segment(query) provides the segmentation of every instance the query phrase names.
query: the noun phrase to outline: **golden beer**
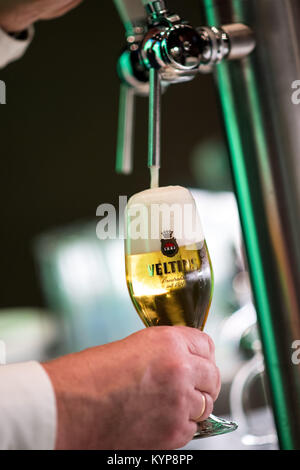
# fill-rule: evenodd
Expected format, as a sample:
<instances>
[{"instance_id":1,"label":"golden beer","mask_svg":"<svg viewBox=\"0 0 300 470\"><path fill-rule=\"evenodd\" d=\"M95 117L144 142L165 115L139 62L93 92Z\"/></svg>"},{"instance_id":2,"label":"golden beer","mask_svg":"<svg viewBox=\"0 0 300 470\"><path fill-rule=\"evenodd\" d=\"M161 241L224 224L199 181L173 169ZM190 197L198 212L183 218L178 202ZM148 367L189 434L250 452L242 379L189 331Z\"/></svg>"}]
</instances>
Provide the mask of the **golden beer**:
<instances>
[{"instance_id":1,"label":"golden beer","mask_svg":"<svg viewBox=\"0 0 300 470\"><path fill-rule=\"evenodd\" d=\"M194 244L186 246L180 246L176 255L168 258L160 251L142 254L126 255L126 279L129 292L135 307L140 317L146 326L173 325L181 325L203 329L205 324L211 303L213 286L213 275L211 263L206 243L202 242L201 244Z\"/></svg>"}]
</instances>

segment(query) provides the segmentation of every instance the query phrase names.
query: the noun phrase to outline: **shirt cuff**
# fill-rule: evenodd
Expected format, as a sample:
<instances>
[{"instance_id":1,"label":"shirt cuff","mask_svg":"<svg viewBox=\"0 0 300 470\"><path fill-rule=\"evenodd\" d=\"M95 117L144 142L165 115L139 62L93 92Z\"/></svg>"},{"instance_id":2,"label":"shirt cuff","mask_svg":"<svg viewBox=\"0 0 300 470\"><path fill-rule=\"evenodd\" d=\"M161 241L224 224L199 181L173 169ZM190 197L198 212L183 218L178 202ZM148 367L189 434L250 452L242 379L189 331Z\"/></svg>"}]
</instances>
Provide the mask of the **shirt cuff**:
<instances>
[{"instance_id":1,"label":"shirt cuff","mask_svg":"<svg viewBox=\"0 0 300 470\"><path fill-rule=\"evenodd\" d=\"M55 445L56 425L56 405L55 394L50 380L44 368L37 362L30 362L7 365L0 366L0 450L53 450Z\"/></svg>"},{"instance_id":2,"label":"shirt cuff","mask_svg":"<svg viewBox=\"0 0 300 470\"><path fill-rule=\"evenodd\" d=\"M28 36L26 40L17 39L10 35L5 32L4 30L0 28L0 69L3 68L11 62L17 60L23 55L30 44L33 38L34 34L34 30L33 26L28 28Z\"/></svg>"}]
</instances>

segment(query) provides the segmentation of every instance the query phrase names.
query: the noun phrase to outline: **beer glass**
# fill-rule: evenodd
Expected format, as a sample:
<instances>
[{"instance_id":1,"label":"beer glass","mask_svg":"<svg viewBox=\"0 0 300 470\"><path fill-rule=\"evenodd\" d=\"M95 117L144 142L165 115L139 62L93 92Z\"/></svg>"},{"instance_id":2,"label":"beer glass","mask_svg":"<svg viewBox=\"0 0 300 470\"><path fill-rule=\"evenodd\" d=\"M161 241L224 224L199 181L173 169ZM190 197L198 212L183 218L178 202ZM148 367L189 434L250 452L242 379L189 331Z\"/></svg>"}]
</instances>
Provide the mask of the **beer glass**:
<instances>
[{"instance_id":1,"label":"beer glass","mask_svg":"<svg viewBox=\"0 0 300 470\"><path fill-rule=\"evenodd\" d=\"M125 213L125 243L126 277L129 293L139 316L147 327L166 325L182 325L197 328L203 331L208 314L212 298L213 284L213 272L209 254L203 233L200 220L192 194L185 188L178 186L151 188L135 195L128 202ZM200 438L227 433L238 428L235 423L211 415L208 419L198 423L197 430L194 438Z\"/></svg>"}]
</instances>

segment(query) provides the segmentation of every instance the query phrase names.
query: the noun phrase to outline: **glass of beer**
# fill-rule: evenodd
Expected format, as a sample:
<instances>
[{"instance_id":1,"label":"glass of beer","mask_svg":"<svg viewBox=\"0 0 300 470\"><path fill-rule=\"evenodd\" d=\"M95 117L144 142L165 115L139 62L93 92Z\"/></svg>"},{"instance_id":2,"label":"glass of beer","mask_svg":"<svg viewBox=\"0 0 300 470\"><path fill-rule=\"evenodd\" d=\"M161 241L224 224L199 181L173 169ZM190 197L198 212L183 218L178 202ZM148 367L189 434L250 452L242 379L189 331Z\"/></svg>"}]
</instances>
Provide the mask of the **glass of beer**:
<instances>
[{"instance_id":1,"label":"glass of beer","mask_svg":"<svg viewBox=\"0 0 300 470\"><path fill-rule=\"evenodd\" d=\"M197 328L203 331L207 318L212 298L213 286L213 272L210 257L203 233L199 216L192 194L185 188L178 186L169 186L150 189L134 195L129 201L126 208L125 219L126 233L125 237L126 277L128 289L133 303L144 324L148 327L167 325L180 325ZM200 438L227 433L238 428L235 423L211 415L208 419L198 423L197 430L194 438Z\"/></svg>"}]
</instances>

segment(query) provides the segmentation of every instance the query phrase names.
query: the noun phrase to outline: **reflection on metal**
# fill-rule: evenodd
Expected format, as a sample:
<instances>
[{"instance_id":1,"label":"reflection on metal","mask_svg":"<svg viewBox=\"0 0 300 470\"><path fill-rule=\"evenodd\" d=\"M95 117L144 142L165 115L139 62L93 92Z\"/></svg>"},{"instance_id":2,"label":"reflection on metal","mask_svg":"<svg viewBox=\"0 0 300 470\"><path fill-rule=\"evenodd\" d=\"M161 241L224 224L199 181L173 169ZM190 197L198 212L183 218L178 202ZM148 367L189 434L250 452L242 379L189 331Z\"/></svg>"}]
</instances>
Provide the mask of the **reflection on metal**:
<instances>
[{"instance_id":1,"label":"reflection on metal","mask_svg":"<svg viewBox=\"0 0 300 470\"><path fill-rule=\"evenodd\" d=\"M126 83L122 83L120 88L119 111L118 133L117 142L117 148L116 171L119 173L128 174L132 172L132 164L133 158L132 153L133 139L134 125L133 127L134 117L134 89L129 87Z\"/></svg>"},{"instance_id":2,"label":"reflection on metal","mask_svg":"<svg viewBox=\"0 0 300 470\"><path fill-rule=\"evenodd\" d=\"M149 107L149 144L148 165L149 169L153 167L160 168L160 152L161 130L161 85L160 78L158 70L152 68L150 71L150 84Z\"/></svg>"},{"instance_id":3,"label":"reflection on metal","mask_svg":"<svg viewBox=\"0 0 300 470\"><path fill-rule=\"evenodd\" d=\"M0 80L0 104L6 104L6 85L4 81Z\"/></svg>"},{"instance_id":4,"label":"reflection on metal","mask_svg":"<svg viewBox=\"0 0 300 470\"><path fill-rule=\"evenodd\" d=\"M300 449L300 365L292 364L292 342L300 338L300 173L299 161L300 141L300 106L292 103L292 82L300 78L300 1L293 0L203 0L207 22L212 25L237 22L248 24L254 32L257 46L251 56L240 61L220 64L216 67L215 75L219 90L231 156L232 169L243 229L266 364L271 390L274 414L280 445L284 449Z\"/></svg>"},{"instance_id":5,"label":"reflection on metal","mask_svg":"<svg viewBox=\"0 0 300 470\"><path fill-rule=\"evenodd\" d=\"M276 432L272 428L267 430L261 429L254 423L255 429L255 434L251 429L250 421L244 404L246 396L251 394L251 388L255 385L257 380L259 379L265 396L266 396L264 384L264 374L265 370L263 354L257 351L253 358L249 361L240 369L233 380L230 392L230 407L233 419L238 420L239 426L239 430L243 432L242 443L247 446L262 446L270 444L277 444L277 437ZM267 408L266 413L270 411ZM270 423L273 423L270 418Z\"/></svg>"}]
</instances>

